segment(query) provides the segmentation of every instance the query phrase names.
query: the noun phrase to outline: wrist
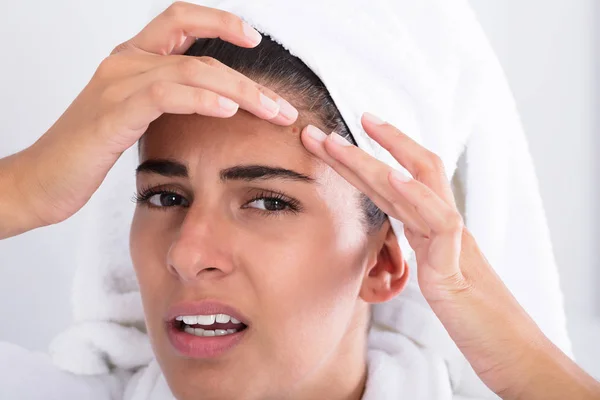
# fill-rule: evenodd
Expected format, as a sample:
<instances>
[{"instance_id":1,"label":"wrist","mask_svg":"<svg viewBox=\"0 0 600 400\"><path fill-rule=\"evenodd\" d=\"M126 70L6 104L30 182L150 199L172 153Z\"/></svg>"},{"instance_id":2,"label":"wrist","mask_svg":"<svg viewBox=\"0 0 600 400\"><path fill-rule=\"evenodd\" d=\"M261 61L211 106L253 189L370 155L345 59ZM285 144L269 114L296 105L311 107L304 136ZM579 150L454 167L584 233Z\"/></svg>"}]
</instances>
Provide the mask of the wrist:
<instances>
[{"instance_id":1,"label":"wrist","mask_svg":"<svg viewBox=\"0 0 600 400\"><path fill-rule=\"evenodd\" d=\"M30 229L59 223L67 219L84 206L91 196L95 192L118 157L106 150L106 144L97 140L96 136L87 131L81 131L76 135L71 135L63 129L51 129L32 145L19 154L19 168L16 168L16 186L22 200L21 208L25 210L30 219Z\"/></svg>"},{"instance_id":2,"label":"wrist","mask_svg":"<svg viewBox=\"0 0 600 400\"><path fill-rule=\"evenodd\" d=\"M37 218L30 206L31 198L30 194L23 189L28 185L23 185L22 178L28 176L23 160L25 150L7 157L0 160L0 239L14 236L44 225Z\"/></svg>"}]
</instances>

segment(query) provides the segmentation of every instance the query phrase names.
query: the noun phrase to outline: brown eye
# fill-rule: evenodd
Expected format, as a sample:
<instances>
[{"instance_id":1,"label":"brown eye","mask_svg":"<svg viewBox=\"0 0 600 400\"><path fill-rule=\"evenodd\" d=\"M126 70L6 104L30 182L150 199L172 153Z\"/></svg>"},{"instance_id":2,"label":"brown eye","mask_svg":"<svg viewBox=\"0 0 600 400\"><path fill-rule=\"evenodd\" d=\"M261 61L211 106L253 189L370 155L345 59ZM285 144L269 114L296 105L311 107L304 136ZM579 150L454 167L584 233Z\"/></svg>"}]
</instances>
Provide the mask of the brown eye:
<instances>
[{"instance_id":1,"label":"brown eye","mask_svg":"<svg viewBox=\"0 0 600 400\"><path fill-rule=\"evenodd\" d=\"M148 202L153 206L158 207L186 207L189 205L186 199L182 196L180 194L164 192L155 194L148 198Z\"/></svg>"},{"instance_id":2,"label":"brown eye","mask_svg":"<svg viewBox=\"0 0 600 400\"><path fill-rule=\"evenodd\" d=\"M289 203L279 199L275 198L260 198L248 203L247 207L252 208L268 211L281 211L285 210L289 207Z\"/></svg>"}]
</instances>

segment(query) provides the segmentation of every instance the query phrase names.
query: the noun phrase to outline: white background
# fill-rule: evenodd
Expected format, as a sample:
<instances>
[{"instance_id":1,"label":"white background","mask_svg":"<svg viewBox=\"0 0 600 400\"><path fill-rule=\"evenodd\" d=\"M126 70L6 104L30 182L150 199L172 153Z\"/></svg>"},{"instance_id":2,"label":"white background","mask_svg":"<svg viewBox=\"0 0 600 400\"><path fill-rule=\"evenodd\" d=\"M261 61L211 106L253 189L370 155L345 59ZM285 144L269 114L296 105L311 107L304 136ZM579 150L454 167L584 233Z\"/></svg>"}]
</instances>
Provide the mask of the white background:
<instances>
[{"instance_id":1,"label":"white background","mask_svg":"<svg viewBox=\"0 0 600 400\"><path fill-rule=\"evenodd\" d=\"M596 256L596 239L600 234L599 223L600 178L597 158L600 147L600 118L596 111L600 109L600 4L593 0L470 0L474 7L505 69L522 115L539 178L560 271L571 337L578 362L600 379L600 296L595 289L600 283L600 266ZM30 0L11 1L3 0L0 7L0 34L3 39L2 59L0 68L0 156L4 156L28 146L51 125L86 83L100 61L117 44L131 36L147 22L150 0L105 0L101 1L57 0L52 1ZM74 269L78 234L85 229L85 210L61 225L40 229L0 243L0 340L12 342L34 350L45 350L52 337L67 326L70 320L69 303L70 285Z\"/></svg>"}]
</instances>

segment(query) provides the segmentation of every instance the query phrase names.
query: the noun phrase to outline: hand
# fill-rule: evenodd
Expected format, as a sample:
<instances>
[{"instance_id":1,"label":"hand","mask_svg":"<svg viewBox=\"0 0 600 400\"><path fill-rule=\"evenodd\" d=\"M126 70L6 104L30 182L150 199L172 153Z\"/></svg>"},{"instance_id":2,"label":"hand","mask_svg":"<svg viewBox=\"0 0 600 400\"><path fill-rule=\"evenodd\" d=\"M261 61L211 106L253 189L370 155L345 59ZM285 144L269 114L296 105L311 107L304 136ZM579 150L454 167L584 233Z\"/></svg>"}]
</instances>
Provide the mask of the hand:
<instances>
[{"instance_id":1,"label":"hand","mask_svg":"<svg viewBox=\"0 0 600 400\"><path fill-rule=\"evenodd\" d=\"M198 37L218 37L241 47L255 47L260 41L261 35L235 15L219 10L180 2L174 4L148 24L138 35L117 47L101 64L90 82L60 118L34 145L0 164L5 170L0 172L0 181L11 182L15 187L13 205L23 210L19 223L8 227L6 217L0 231L0 237L15 234L36 227L60 222L78 211L91 197L121 154L141 137L150 123L164 113L179 114L199 114L223 118L231 117L241 108L259 117L281 125L291 125L297 117L297 111L286 101L268 89L209 57L190 57L182 55Z\"/></svg>"},{"instance_id":2,"label":"hand","mask_svg":"<svg viewBox=\"0 0 600 400\"><path fill-rule=\"evenodd\" d=\"M392 126L366 113L361 121L367 134L389 152L414 178L393 169L333 133L327 137L315 127L309 126L302 133L302 141L308 150L328 164L342 176L376 203L388 215L403 222L405 235L416 254L419 285L424 296L453 339L481 379L496 393L506 399L593 398L599 394L597 383L579 369L547 339L514 298L482 254L472 236L464 226L440 159Z\"/></svg>"}]
</instances>

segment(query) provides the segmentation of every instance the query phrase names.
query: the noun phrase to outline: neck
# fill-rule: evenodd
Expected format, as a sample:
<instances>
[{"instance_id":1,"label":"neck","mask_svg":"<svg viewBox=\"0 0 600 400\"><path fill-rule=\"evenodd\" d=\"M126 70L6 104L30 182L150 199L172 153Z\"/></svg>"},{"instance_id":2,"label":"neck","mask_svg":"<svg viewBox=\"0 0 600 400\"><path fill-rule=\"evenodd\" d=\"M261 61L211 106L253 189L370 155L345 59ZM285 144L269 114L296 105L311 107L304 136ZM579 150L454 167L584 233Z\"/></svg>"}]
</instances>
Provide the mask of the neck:
<instances>
[{"instance_id":1,"label":"neck","mask_svg":"<svg viewBox=\"0 0 600 400\"><path fill-rule=\"evenodd\" d=\"M294 392L287 400L293 400L326 398L330 400L358 400L362 398L366 383L367 375L367 339L366 328L368 323L369 315L367 304L358 304L351 322L339 345L329 355L320 367L300 390Z\"/></svg>"}]
</instances>

